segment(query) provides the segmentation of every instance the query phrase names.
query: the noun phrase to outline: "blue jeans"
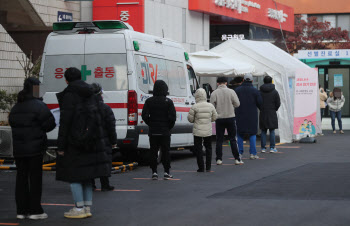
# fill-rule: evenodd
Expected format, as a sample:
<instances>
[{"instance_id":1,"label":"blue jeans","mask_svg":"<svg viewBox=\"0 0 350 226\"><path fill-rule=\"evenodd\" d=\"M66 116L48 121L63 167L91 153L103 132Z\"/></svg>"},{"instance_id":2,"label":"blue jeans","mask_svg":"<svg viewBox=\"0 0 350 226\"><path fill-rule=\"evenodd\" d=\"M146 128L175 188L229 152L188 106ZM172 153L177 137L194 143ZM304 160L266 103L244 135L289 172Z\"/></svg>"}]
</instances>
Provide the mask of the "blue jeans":
<instances>
[{"instance_id":1,"label":"blue jeans","mask_svg":"<svg viewBox=\"0 0 350 226\"><path fill-rule=\"evenodd\" d=\"M335 117L336 117L338 122L339 130L342 130L342 124L341 115L341 111L336 112L332 111L328 111L330 112L331 119L331 123L333 131L335 131Z\"/></svg>"},{"instance_id":2,"label":"blue jeans","mask_svg":"<svg viewBox=\"0 0 350 226\"><path fill-rule=\"evenodd\" d=\"M261 132L261 147L262 149L266 149L266 139L267 129L262 129ZM274 149L275 147L275 130L273 129L268 131L270 131L270 149Z\"/></svg>"},{"instance_id":3,"label":"blue jeans","mask_svg":"<svg viewBox=\"0 0 350 226\"><path fill-rule=\"evenodd\" d=\"M79 183L79 182L70 184L73 197L76 207L83 208L81 207L87 206L91 206L92 204L92 193L93 195L92 185L91 181L85 181L87 182L83 182Z\"/></svg>"},{"instance_id":4,"label":"blue jeans","mask_svg":"<svg viewBox=\"0 0 350 226\"><path fill-rule=\"evenodd\" d=\"M250 147L249 150L250 154L256 155L257 154L256 145L256 135L250 135L249 138ZM242 155L244 151L243 142L243 135L241 134L237 134L238 141L239 153L241 155Z\"/></svg>"}]
</instances>

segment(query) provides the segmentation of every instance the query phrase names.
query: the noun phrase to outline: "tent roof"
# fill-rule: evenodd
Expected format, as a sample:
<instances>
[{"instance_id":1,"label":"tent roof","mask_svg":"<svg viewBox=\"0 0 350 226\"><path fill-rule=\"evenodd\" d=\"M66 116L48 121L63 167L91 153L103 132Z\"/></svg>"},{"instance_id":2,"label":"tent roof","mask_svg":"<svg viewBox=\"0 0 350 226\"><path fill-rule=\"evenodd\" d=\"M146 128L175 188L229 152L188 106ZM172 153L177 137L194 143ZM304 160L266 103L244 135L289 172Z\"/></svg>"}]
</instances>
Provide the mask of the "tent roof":
<instances>
[{"instance_id":1,"label":"tent roof","mask_svg":"<svg viewBox=\"0 0 350 226\"><path fill-rule=\"evenodd\" d=\"M231 39L210 50L212 52L221 54L223 56L233 60L238 59L241 61L255 65L255 75L273 74L275 71L281 72L287 69L288 77L294 77L295 70L299 68L310 68L305 64L276 46L268 42L257 41L239 40Z\"/></svg>"},{"instance_id":2,"label":"tent roof","mask_svg":"<svg viewBox=\"0 0 350 226\"><path fill-rule=\"evenodd\" d=\"M234 60L221 56L220 54L209 51L199 51L201 52L191 53L190 56L191 62L194 69L197 75L203 77L220 77L222 76L227 77L231 77L248 73L253 73L255 68L252 64L246 63L238 60Z\"/></svg>"}]
</instances>

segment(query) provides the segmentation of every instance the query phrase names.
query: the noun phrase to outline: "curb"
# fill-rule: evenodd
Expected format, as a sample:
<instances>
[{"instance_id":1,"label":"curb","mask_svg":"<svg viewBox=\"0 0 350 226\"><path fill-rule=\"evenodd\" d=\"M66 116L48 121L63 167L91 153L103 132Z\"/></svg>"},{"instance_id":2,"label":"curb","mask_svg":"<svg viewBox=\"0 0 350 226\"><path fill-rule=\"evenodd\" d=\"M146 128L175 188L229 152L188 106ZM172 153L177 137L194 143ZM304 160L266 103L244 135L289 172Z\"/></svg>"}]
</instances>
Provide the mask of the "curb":
<instances>
[{"instance_id":1,"label":"curb","mask_svg":"<svg viewBox=\"0 0 350 226\"><path fill-rule=\"evenodd\" d=\"M130 170L130 171L137 167L138 165L137 161L136 163L135 161L134 163L123 165L115 167L112 167L112 169L111 173L117 173L118 171L122 172L126 172L126 170Z\"/></svg>"}]
</instances>

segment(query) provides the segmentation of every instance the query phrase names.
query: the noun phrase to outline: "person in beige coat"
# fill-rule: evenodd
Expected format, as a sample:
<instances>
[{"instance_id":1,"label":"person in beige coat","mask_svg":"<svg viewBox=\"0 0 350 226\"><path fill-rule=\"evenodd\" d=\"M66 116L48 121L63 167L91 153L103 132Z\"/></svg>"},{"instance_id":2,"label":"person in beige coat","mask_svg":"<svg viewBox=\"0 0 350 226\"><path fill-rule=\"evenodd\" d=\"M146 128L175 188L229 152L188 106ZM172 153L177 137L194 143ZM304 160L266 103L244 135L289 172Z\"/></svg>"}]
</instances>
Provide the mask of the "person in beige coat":
<instances>
[{"instance_id":1,"label":"person in beige coat","mask_svg":"<svg viewBox=\"0 0 350 226\"><path fill-rule=\"evenodd\" d=\"M192 106L189 112L188 117L188 121L194 124L193 128L194 142L194 147L197 158L198 169L197 172L204 172L204 166L202 145L204 139L204 144L206 151L206 171L209 172L211 168L212 150L211 138L212 134L212 123L217 119L217 113L214 107L211 103L207 103L207 95L204 89L200 88L195 93L196 104Z\"/></svg>"},{"instance_id":2,"label":"person in beige coat","mask_svg":"<svg viewBox=\"0 0 350 226\"><path fill-rule=\"evenodd\" d=\"M328 98L327 94L321 86L319 86L319 90L320 102L320 108L321 116L321 120L322 122L322 118L323 118L326 105L327 98Z\"/></svg>"}]
</instances>

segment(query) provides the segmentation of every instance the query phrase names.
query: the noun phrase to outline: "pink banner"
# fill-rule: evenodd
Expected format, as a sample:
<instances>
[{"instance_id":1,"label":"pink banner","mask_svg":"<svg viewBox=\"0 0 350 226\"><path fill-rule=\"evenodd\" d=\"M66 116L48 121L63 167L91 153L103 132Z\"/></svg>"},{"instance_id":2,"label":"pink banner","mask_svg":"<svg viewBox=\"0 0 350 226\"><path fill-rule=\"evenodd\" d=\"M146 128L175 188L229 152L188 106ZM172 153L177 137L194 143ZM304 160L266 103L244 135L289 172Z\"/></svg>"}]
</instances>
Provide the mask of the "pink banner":
<instances>
[{"instance_id":1,"label":"pink banner","mask_svg":"<svg viewBox=\"0 0 350 226\"><path fill-rule=\"evenodd\" d=\"M293 132L294 134L309 135L316 135L316 121L317 103L318 81L318 73L315 69L309 68L311 69L303 69L297 70L295 77L294 110L294 123Z\"/></svg>"}]
</instances>

